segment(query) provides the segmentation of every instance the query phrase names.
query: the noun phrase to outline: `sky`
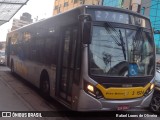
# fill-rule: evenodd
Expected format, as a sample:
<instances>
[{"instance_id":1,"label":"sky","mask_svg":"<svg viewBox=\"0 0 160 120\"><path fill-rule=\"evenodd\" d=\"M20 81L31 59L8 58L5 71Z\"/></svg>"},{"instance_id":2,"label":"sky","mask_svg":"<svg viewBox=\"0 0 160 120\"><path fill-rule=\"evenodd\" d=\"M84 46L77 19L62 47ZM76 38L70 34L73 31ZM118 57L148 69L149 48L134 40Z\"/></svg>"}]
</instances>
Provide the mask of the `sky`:
<instances>
[{"instance_id":1,"label":"sky","mask_svg":"<svg viewBox=\"0 0 160 120\"><path fill-rule=\"evenodd\" d=\"M54 0L29 0L26 5L25 5L14 15L10 21L0 26L0 41L6 41L6 36L9 30L11 29L13 20L14 18L19 19L20 19L20 16L25 12L27 12L31 14L32 16L33 22L34 22L36 17L38 16L39 21L41 19L47 18L52 16L53 10Z\"/></svg>"}]
</instances>

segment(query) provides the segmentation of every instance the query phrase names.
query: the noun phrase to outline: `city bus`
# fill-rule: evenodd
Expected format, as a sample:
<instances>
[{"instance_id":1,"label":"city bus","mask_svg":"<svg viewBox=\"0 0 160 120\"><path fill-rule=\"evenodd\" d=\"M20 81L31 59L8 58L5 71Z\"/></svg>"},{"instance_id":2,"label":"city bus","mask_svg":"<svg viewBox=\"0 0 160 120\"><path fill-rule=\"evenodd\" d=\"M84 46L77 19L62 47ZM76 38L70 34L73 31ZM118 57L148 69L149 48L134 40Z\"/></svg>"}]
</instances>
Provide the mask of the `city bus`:
<instances>
[{"instance_id":1,"label":"city bus","mask_svg":"<svg viewBox=\"0 0 160 120\"><path fill-rule=\"evenodd\" d=\"M105 111L128 110L139 108L144 108L149 106L153 94L155 70L155 46L153 37L153 33L150 21L147 17L131 11L123 9L104 6L84 5L54 16L31 24L10 32L7 36L6 47L6 59L7 64L10 68L12 73L15 73L22 77L41 90L43 97L51 97L58 101L70 109L76 111Z\"/></svg>"}]
</instances>

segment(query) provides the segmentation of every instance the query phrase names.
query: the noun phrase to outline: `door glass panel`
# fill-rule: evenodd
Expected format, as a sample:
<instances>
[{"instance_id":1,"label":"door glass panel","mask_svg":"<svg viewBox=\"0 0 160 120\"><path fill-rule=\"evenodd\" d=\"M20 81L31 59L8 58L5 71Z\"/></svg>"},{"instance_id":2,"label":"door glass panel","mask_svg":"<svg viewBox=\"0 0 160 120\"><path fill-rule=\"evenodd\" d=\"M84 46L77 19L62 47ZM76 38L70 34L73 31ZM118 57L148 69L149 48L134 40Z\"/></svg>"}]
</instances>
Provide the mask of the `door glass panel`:
<instances>
[{"instance_id":1,"label":"door glass panel","mask_svg":"<svg viewBox=\"0 0 160 120\"><path fill-rule=\"evenodd\" d=\"M69 50L70 34L70 31L66 31L65 33L64 40L64 46L63 59L63 66L66 67L68 66L68 62Z\"/></svg>"},{"instance_id":2,"label":"door glass panel","mask_svg":"<svg viewBox=\"0 0 160 120\"><path fill-rule=\"evenodd\" d=\"M77 29L73 29L72 34L72 39L70 47L71 47L70 51L70 55L69 59L70 57L69 63L70 61L69 66L69 74L68 89L68 94L70 95L72 91L73 77L74 77L75 69L75 58L76 48L77 34Z\"/></svg>"},{"instance_id":3,"label":"door glass panel","mask_svg":"<svg viewBox=\"0 0 160 120\"><path fill-rule=\"evenodd\" d=\"M78 31L77 28L69 28L64 31L63 38L63 42L61 56L62 54L62 60L59 60L63 62L62 63L60 67L61 69L61 74L60 72L61 78L59 83L60 87L60 96L67 101L70 102L70 99L67 98L71 98L72 94L72 86L75 72L76 66L75 68L76 64L75 62L77 50L77 39L78 33L77 35Z\"/></svg>"},{"instance_id":4,"label":"door glass panel","mask_svg":"<svg viewBox=\"0 0 160 120\"><path fill-rule=\"evenodd\" d=\"M70 35L70 31L68 30L66 30L64 34L64 49L62 55L63 53L63 57L62 70L62 79L61 86L61 90L65 92L67 88L67 80L68 68L67 70L68 66L69 53L69 49L70 37L71 39Z\"/></svg>"}]
</instances>

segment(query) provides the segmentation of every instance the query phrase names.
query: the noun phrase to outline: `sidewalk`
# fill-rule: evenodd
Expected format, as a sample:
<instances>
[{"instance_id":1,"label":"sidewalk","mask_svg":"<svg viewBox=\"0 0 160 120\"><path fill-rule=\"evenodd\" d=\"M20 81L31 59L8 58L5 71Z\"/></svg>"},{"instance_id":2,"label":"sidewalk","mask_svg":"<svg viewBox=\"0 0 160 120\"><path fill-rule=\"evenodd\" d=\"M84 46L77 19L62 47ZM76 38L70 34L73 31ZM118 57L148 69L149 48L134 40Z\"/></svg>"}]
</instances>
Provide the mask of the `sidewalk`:
<instances>
[{"instance_id":1,"label":"sidewalk","mask_svg":"<svg viewBox=\"0 0 160 120\"><path fill-rule=\"evenodd\" d=\"M0 66L0 116L2 116L2 112L16 112L16 111L24 113L26 112L35 111L36 114L36 111L51 111L53 107L52 108L38 95L32 90L28 88L22 83L18 81L14 78L8 74L9 69L4 66ZM0 117L0 120L67 120L62 117L58 117L58 116L56 117L18 117Z\"/></svg>"},{"instance_id":2,"label":"sidewalk","mask_svg":"<svg viewBox=\"0 0 160 120\"><path fill-rule=\"evenodd\" d=\"M19 97L18 96L16 92L15 93L13 89L12 91L12 87L11 89L6 83L5 85L5 82L0 79L0 111L32 111L33 109L27 105L27 103Z\"/></svg>"},{"instance_id":3,"label":"sidewalk","mask_svg":"<svg viewBox=\"0 0 160 120\"><path fill-rule=\"evenodd\" d=\"M33 109L21 98L20 98L16 92L6 84L5 83L0 77L0 110L1 112L6 111L33 111ZM36 120L40 118L20 118L14 117L16 118L1 117L0 120L21 120L19 119L28 120Z\"/></svg>"}]
</instances>

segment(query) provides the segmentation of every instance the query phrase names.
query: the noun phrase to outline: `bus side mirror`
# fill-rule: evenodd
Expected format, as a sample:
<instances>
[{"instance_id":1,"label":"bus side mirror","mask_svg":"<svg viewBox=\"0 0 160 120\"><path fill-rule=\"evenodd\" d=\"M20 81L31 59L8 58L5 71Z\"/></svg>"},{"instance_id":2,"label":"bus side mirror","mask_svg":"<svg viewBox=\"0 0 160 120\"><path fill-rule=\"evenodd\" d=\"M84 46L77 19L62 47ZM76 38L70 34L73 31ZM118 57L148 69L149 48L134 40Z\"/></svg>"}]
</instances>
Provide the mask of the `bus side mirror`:
<instances>
[{"instance_id":1,"label":"bus side mirror","mask_svg":"<svg viewBox=\"0 0 160 120\"><path fill-rule=\"evenodd\" d=\"M81 24L81 34L82 42L85 44L91 44L91 40L92 28L92 18L90 14L82 14L81 16L80 14L78 18Z\"/></svg>"},{"instance_id":2,"label":"bus side mirror","mask_svg":"<svg viewBox=\"0 0 160 120\"><path fill-rule=\"evenodd\" d=\"M92 28L92 22L90 21L85 21L83 24L82 37L83 43L86 44L91 44L91 40Z\"/></svg>"}]
</instances>

